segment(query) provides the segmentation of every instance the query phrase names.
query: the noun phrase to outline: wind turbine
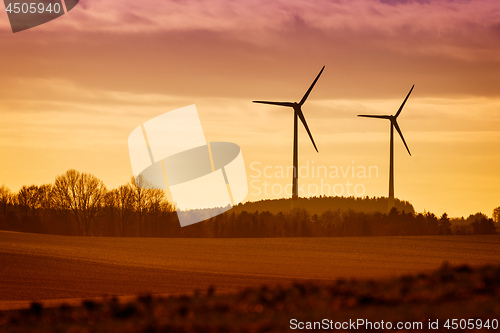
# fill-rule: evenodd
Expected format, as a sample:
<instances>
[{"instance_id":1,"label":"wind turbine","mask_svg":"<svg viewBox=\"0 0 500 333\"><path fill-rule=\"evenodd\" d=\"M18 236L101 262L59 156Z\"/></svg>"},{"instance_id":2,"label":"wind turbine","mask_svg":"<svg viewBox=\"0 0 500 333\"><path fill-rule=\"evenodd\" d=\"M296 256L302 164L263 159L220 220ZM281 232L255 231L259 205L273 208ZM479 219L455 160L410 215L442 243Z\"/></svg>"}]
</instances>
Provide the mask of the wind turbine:
<instances>
[{"instance_id":1,"label":"wind turbine","mask_svg":"<svg viewBox=\"0 0 500 333\"><path fill-rule=\"evenodd\" d=\"M293 168L292 191L292 199L294 200L298 199L298 119L299 117L304 126L309 136L316 151L319 152L317 148L304 116L302 110L302 106L305 102L313 88L316 83L324 70L325 66L323 66L321 70L305 94L299 102L281 102L259 101L254 101L252 102L257 103L275 105L289 107L293 108L294 112L294 130L293 153Z\"/></svg>"},{"instance_id":2,"label":"wind turbine","mask_svg":"<svg viewBox=\"0 0 500 333\"><path fill-rule=\"evenodd\" d=\"M373 118L386 119L390 120L391 124L390 131L390 159L389 182L389 190L388 207L389 211L395 206L394 193L394 161L393 136L394 129L395 127L400 136L410 156L411 154L409 149L406 143L400 128L397 122L397 118L400 114L402 110L414 87L414 84L410 90L408 94L401 105L399 109L395 115L358 115L358 117L364 117Z\"/></svg>"}]
</instances>

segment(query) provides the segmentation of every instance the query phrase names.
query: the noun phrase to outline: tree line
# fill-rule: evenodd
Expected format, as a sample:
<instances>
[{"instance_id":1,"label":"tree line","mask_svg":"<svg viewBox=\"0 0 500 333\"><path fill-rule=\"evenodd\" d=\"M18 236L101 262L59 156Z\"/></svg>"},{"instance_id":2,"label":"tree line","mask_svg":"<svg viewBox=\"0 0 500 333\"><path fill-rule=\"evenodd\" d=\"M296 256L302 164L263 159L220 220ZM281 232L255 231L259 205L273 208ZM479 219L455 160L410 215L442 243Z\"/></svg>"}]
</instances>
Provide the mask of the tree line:
<instances>
[{"instance_id":1,"label":"tree line","mask_svg":"<svg viewBox=\"0 0 500 333\"><path fill-rule=\"evenodd\" d=\"M164 191L160 189L154 189L140 177L132 178L130 182L115 189L108 190L102 181L93 175L69 169L66 173L56 177L53 184L23 186L18 193L13 193L4 186L0 186L0 228L9 230L69 235L98 236L155 236L163 221L175 218L172 207L165 198Z\"/></svg>"},{"instance_id":2,"label":"tree line","mask_svg":"<svg viewBox=\"0 0 500 333\"><path fill-rule=\"evenodd\" d=\"M431 235L470 234L496 234L498 222L480 213L471 215L466 219L450 219L446 213L439 217L431 213L415 213L410 203L401 201L388 213L369 209L379 207L387 207L382 198L313 198L294 209L272 210L273 202L253 203L243 205L205 221L181 229L173 205L167 201L163 190L153 188L141 178L132 178L130 182L115 189L108 190L102 181L90 174L70 170L56 177L53 184L24 186L15 194L4 186L0 186L0 229L16 231L69 235L91 236L166 237L306 237ZM500 207L494 210L493 218L500 218ZM255 207L271 209L251 211ZM284 205L284 201L278 201L276 205Z\"/></svg>"}]
</instances>

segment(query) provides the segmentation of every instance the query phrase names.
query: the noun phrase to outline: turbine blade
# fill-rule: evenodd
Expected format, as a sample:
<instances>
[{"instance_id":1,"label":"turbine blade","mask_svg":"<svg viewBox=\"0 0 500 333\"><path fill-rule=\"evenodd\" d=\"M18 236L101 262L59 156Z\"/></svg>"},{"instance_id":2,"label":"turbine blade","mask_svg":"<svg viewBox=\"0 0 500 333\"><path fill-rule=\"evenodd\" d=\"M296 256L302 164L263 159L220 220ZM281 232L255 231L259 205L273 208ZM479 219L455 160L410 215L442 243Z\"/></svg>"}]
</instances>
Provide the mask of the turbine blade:
<instances>
[{"instance_id":1,"label":"turbine blade","mask_svg":"<svg viewBox=\"0 0 500 333\"><path fill-rule=\"evenodd\" d=\"M396 120L393 122L392 123L394 127L395 127L399 134L410 156L411 156L410 150L409 149L406 143L402 133Z\"/></svg>"},{"instance_id":2,"label":"turbine blade","mask_svg":"<svg viewBox=\"0 0 500 333\"><path fill-rule=\"evenodd\" d=\"M321 70L309 88L299 103L300 106L302 106L305 102L313 88L317 81L321 75L325 67L324 65Z\"/></svg>"},{"instance_id":3,"label":"turbine blade","mask_svg":"<svg viewBox=\"0 0 500 333\"><path fill-rule=\"evenodd\" d=\"M395 116L397 118L401 112L406 102L412 91L414 87L414 85L412 85L412 87L409 92L402 104L397 112Z\"/></svg>"},{"instance_id":4,"label":"turbine blade","mask_svg":"<svg viewBox=\"0 0 500 333\"><path fill-rule=\"evenodd\" d=\"M254 103L266 104L282 106L291 107L293 107L293 103L289 102L279 102L261 101L251 101Z\"/></svg>"},{"instance_id":5,"label":"turbine blade","mask_svg":"<svg viewBox=\"0 0 500 333\"><path fill-rule=\"evenodd\" d=\"M301 109L298 109L297 111L298 115L304 126L309 136L316 151L319 152L317 148L311 133L309 129L306 121Z\"/></svg>"},{"instance_id":6,"label":"turbine blade","mask_svg":"<svg viewBox=\"0 0 500 333\"><path fill-rule=\"evenodd\" d=\"M390 119L390 116L386 115L358 115L358 117L376 118L383 119Z\"/></svg>"}]
</instances>

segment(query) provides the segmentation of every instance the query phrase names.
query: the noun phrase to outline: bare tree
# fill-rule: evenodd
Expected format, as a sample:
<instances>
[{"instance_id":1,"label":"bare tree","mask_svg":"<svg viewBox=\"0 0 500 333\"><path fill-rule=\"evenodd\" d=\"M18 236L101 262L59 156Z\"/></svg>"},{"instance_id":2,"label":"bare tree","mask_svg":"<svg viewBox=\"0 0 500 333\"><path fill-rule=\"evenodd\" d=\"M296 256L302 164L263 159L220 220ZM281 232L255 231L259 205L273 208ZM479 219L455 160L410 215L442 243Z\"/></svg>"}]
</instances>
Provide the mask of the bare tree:
<instances>
[{"instance_id":1,"label":"bare tree","mask_svg":"<svg viewBox=\"0 0 500 333\"><path fill-rule=\"evenodd\" d=\"M147 187L151 185L141 176L136 177L132 177L130 184L132 190L133 198L133 206L138 218L138 228L139 236L143 236L144 222L144 218L147 211Z\"/></svg>"},{"instance_id":2,"label":"bare tree","mask_svg":"<svg viewBox=\"0 0 500 333\"><path fill-rule=\"evenodd\" d=\"M42 192L40 191L39 187L35 185L28 186L24 185L19 191L17 195L17 202L21 210L24 215L30 216L34 215L35 211L41 208L42 197L41 196Z\"/></svg>"},{"instance_id":3,"label":"bare tree","mask_svg":"<svg viewBox=\"0 0 500 333\"><path fill-rule=\"evenodd\" d=\"M166 200L165 191L161 189L148 189L147 192L147 202L146 200L148 215L151 219L151 235L158 236L161 231L165 229L165 223L168 223L169 221L164 213L173 211L171 204Z\"/></svg>"},{"instance_id":4,"label":"bare tree","mask_svg":"<svg viewBox=\"0 0 500 333\"><path fill-rule=\"evenodd\" d=\"M40 204L40 208L45 209L49 209L53 208L52 188L52 184L45 184L38 187Z\"/></svg>"},{"instance_id":5,"label":"bare tree","mask_svg":"<svg viewBox=\"0 0 500 333\"><path fill-rule=\"evenodd\" d=\"M96 177L88 173L81 173L75 170L69 170L64 174L56 177L53 189L54 197L54 203L57 208L70 210L75 218L80 232L84 235L90 235L92 224L97 214L99 209L102 205L106 192L106 188L103 182Z\"/></svg>"},{"instance_id":6,"label":"bare tree","mask_svg":"<svg viewBox=\"0 0 500 333\"><path fill-rule=\"evenodd\" d=\"M14 195L12 193L8 188L1 184L0 189L0 205L1 215L5 223L7 223L8 217L8 206L12 204L14 199Z\"/></svg>"},{"instance_id":7,"label":"bare tree","mask_svg":"<svg viewBox=\"0 0 500 333\"><path fill-rule=\"evenodd\" d=\"M164 190L157 188L146 180L141 176L136 177L132 177L130 184L133 196L133 203L134 210L137 215L138 219L139 235L144 236L146 231L145 228L145 220L146 216L150 216L153 221L157 224L161 212L169 211L173 211L171 204L166 199Z\"/></svg>"},{"instance_id":8,"label":"bare tree","mask_svg":"<svg viewBox=\"0 0 500 333\"><path fill-rule=\"evenodd\" d=\"M127 222L131 217L131 213L133 212L134 208L134 194L131 186L132 185L129 184L120 186L118 189L113 189L106 194L105 203L108 208L112 209L112 216L116 214L118 215L118 231L119 235L124 236L125 232L125 226Z\"/></svg>"},{"instance_id":9,"label":"bare tree","mask_svg":"<svg viewBox=\"0 0 500 333\"><path fill-rule=\"evenodd\" d=\"M16 196L17 202L17 210L20 221L19 227L23 230L34 231L39 231L38 229L39 223L38 216L40 205L40 198L39 193L38 186L34 185L28 186L24 185L19 191Z\"/></svg>"},{"instance_id":10,"label":"bare tree","mask_svg":"<svg viewBox=\"0 0 500 333\"><path fill-rule=\"evenodd\" d=\"M493 211L493 215L492 217L495 223L500 223L500 207L496 207Z\"/></svg>"}]
</instances>

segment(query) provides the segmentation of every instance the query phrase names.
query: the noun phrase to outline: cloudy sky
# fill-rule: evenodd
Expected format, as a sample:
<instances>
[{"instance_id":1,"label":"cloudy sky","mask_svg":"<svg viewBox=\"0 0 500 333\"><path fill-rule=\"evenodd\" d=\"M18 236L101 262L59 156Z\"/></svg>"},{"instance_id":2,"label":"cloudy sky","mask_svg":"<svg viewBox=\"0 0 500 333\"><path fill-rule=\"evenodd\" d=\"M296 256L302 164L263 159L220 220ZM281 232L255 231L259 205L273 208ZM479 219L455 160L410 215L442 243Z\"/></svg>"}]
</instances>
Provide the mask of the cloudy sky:
<instances>
[{"instance_id":1,"label":"cloudy sky","mask_svg":"<svg viewBox=\"0 0 500 333\"><path fill-rule=\"evenodd\" d=\"M500 202L500 3L496 0L413 0L310 1L300 0L266 1L193 0L109 1L82 0L76 8L60 18L39 27L13 34L2 5L0 16L0 182L15 191L24 184L40 184L52 182L55 176L71 168L93 173L111 188L127 182L132 175L127 146L127 135L139 124L162 113L191 104L196 104L208 141L233 141L241 146L251 184L247 200L286 196L284 187L291 179L276 172L292 162L293 114L285 108L253 104L252 100L298 101L324 64L325 70L303 109L319 150L315 152L303 128L299 128L300 164L308 167L299 185L318 185L305 187L303 195L325 194L336 185L336 194L348 194L347 182L358 186L358 195L386 196L388 191L389 121L356 118L357 114L394 114L413 84L415 88L398 120L412 154L408 155L400 139L395 137L396 197L411 201L417 210L461 216L481 211L489 215ZM339 171L339 175L312 175L312 169L319 166ZM375 166L378 173L362 178L356 171ZM275 188L266 193L265 181Z\"/></svg>"}]
</instances>

